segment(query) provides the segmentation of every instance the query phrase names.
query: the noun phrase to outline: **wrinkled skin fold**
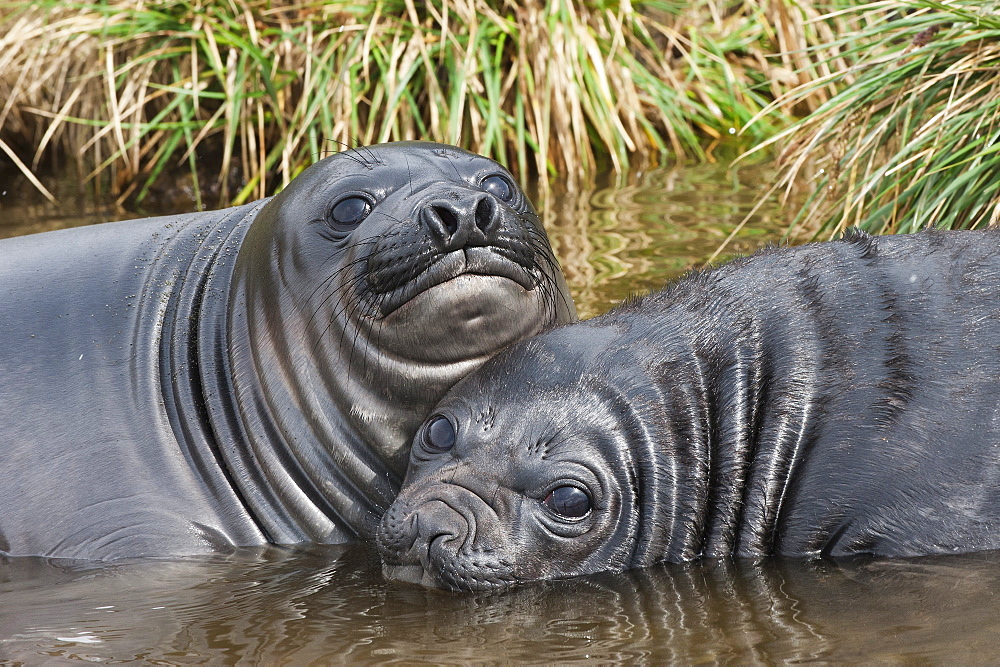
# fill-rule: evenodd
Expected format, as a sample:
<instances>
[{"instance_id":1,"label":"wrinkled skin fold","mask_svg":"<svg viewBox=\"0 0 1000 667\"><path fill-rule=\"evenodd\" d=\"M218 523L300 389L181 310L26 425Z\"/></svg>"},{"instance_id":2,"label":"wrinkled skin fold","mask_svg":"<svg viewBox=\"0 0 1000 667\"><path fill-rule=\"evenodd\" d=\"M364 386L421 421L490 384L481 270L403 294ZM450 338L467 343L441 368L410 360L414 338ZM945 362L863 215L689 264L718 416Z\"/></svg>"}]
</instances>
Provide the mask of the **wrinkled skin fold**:
<instances>
[{"instance_id":1,"label":"wrinkled skin fold","mask_svg":"<svg viewBox=\"0 0 1000 667\"><path fill-rule=\"evenodd\" d=\"M603 316L552 331L510 347L453 388L416 435L404 488L379 525L378 542L389 578L455 590L486 590L520 582L706 558L785 556L836 558L863 555L900 557L1000 549L1000 232L930 232L877 239L854 231L840 241L765 251L679 280L657 293L633 300Z\"/></svg>"},{"instance_id":2,"label":"wrinkled skin fold","mask_svg":"<svg viewBox=\"0 0 1000 667\"><path fill-rule=\"evenodd\" d=\"M336 543L373 536L378 519L394 497L404 473L409 442L423 418L450 386L505 345L575 318L572 302L537 215L508 172L491 160L439 143L403 142L343 151L311 166L273 199L227 210L122 222L0 241L0 472L0 554L93 559L198 554L264 543Z\"/></svg>"}]
</instances>

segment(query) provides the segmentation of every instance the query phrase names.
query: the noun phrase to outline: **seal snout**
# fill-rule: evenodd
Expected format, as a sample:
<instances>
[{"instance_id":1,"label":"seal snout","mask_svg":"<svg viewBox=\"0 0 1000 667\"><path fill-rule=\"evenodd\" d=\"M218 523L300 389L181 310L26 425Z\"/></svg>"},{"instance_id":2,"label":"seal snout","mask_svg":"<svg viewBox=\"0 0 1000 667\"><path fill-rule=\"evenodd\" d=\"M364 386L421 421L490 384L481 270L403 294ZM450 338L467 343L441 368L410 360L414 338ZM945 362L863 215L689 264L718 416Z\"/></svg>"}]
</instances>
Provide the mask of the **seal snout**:
<instances>
[{"instance_id":1,"label":"seal snout","mask_svg":"<svg viewBox=\"0 0 1000 667\"><path fill-rule=\"evenodd\" d=\"M360 287L383 318L424 292L464 274L505 278L514 282L526 291L533 291L543 279L542 273L551 265L539 266L539 259L550 254L547 244L534 228L531 216L510 206L489 191L450 184L446 187L434 186L423 191L418 202L408 201L402 211L389 213L385 218L400 221L391 234L373 244L366 262L365 281ZM389 207L384 202L379 208Z\"/></svg>"},{"instance_id":2,"label":"seal snout","mask_svg":"<svg viewBox=\"0 0 1000 667\"><path fill-rule=\"evenodd\" d=\"M432 499L414 507L401 503L394 503L381 521L377 533L378 550L387 565L421 565L427 569L431 551L449 550L449 543L463 544L468 533L468 527L461 515L440 499Z\"/></svg>"},{"instance_id":3,"label":"seal snout","mask_svg":"<svg viewBox=\"0 0 1000 667\"><path fill-rule=\"evenodd\" d=\"M435 199L422 206L418 214L421 222L429 231L442 250L448 252L472 246L488 246L494 241L495 233L501 225L501 213L498 205L488 193L477 193L469 195L457 195L449 199Z\"/></svg>"},{"instance_id":4,"label":"seal snout","mask_svg":"<svg viewBox=\"0 0 1000 667\"><path fill-rule=\"evenodd\" d=\"M383 561L385 575L392 580L457 590L482 590L509 585L515 581L512 565L503 555L503 549L493 544L496 540L487 538L493 531L485 528L483 520L472 507L459 508L451 505L469 500L463 494L461 498L447 499L439 497L430 497L417 500L401 497L390 507L379 525L376 537L378 549Z\"/></svg>"}]
</instances>

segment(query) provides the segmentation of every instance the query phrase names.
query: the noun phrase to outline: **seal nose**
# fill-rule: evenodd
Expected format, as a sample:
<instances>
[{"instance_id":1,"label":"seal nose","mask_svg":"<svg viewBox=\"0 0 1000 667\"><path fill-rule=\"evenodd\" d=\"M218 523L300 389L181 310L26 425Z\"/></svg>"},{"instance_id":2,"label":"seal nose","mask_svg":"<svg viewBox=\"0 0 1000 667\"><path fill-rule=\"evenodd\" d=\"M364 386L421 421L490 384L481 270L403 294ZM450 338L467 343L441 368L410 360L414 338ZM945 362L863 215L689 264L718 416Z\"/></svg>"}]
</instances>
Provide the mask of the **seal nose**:
<instances>
[{"instance_id":1,"label":"seal nose","mask_svg":"<svg viewBox=\"0 0 1000 667\"><path fill-rule=\"evenodd\" d=\"M443 501L435 499L424 503L415 508L398 507L395 502L384 516L376 532L377 549L386 565L427 565L421 558L422 554L425 559L433 545L440 546L447 542L454 542L453 550L464 544L470 529L462 516Z\"/></svg>"},{"instance_id":2,"label":"seal nose","mask_svg":"<svg viewBox=\"0 0 1000 667\"><path fill-rule=\"evenodd\" d=\"M458 196L451 200L439 199L428 202L419 213L420 218L445 251L457 250L465 247L484 246L490 244L500 224L501 213L498 205L491 196L484 192L477 195Z\"/></svg>"}]
</instances>

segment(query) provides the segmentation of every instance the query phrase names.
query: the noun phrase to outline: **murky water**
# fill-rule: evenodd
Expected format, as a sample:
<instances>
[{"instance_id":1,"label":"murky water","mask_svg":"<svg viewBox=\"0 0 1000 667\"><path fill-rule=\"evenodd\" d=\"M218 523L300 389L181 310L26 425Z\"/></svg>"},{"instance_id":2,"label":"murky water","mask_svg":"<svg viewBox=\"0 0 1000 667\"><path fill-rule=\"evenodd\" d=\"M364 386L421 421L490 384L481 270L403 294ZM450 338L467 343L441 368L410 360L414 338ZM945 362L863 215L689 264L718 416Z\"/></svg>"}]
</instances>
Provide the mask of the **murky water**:
<instances>
[{"instance_id":1,"label":"murky water","mask_svg":"<svg viewBox=\"0 0 1000 667\"><path fill-rule=\"evenodd\" d=\"M1000 554L839 563L812 563L774 559L757 562L710 562L528 585L495 595L456 595L385 582L370 545L325 548L243 550L232 556L107 565L26 559L0 559L0 661L36 663L140 661L150 663L433 663L502 662L773 663L789 661L884 662L995 662L1000 643ZM766 186L767 170L756 166L733 175L718 167L655 170L582 196L545 199L546 220L583 316L597 314L636 290L652 289L689 267L700 265L750 210L757 193ZM0 174L0 237L129 216L62 187L60 207L40 202L22 181ZM726 252L747 251L781 236L785 220L777 205L765 206Z\"/></svg>"},{"instance_id":2,"label":"murky water","mask_svg":"<svg viewBox=\"0 0 1000 667\"><path fill-rule=\"evenodd\" d=\"M927 661L957 663L993 662L1000 647L1000 559L997 554L835 564L788 561L698 563L535 584L492 595L455 595L389 583L381 578L376 554L365 544L344 548L250 551L232 557L163 562L153 561L97 567L24 559L0 561L0 660L33 663L62 660L188 663L309 664L390 662L456 664L474 661L541 663L589 662L676 663L722 662L772 664L785 661L890 662Z\"/></svg>"},{"instance_id":3,"label":"murky water","mask_svg":"<svg viewBox=\"0 0 1000 667\"><path fill-rule=\"evenodd\" d=\"M541 199L540 208L583 319L600 313L637 291L655 290L687 269L702 266L752 210L758 196L768 188L771 169L755 165L732 172L723 165L699 165L660 169L632 175L624 182L606 183L587 193L555 193L549 200ZM776 202L761 207L737 236L726 246L722 257L750 252L767 243L780 241L787 227L786 216Z\"/></svg>"}]
</instances>

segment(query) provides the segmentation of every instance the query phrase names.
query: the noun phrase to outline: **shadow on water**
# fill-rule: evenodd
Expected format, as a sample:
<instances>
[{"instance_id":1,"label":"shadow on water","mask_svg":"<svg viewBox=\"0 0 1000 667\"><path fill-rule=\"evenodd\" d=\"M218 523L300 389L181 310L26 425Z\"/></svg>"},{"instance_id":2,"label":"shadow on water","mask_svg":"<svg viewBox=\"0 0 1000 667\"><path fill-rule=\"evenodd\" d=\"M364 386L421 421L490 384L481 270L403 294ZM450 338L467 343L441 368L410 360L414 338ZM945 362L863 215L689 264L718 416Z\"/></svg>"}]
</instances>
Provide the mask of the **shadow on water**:
<instances>
[{"instance_id":1,"label":"shadow on water","mask_svg":"<svg viewBox=\"0 0 1000 667\"><path fill-rule=\"evenodd\" d=\"M56 198L55 202L48 201L12 166L0 160L0 239L29 234L127 219L187 212L194 210L194 200L181 189L153 203L152 208L135 211L116 206L110 198L96 196L90 188L82 186L76 176L68 172L56 178L45 178L45 185Z\"/></svg>"},{"instance_id":2,"label":"shadow on water","mask_svg":"<svg viewBox=\"0 0 1000 667\"><path fill-rule=\"evenodd\" d=\"M578 661L775 663L781 661L905 661L923 659L969 662L995 655L1000 645L1000 605L1000 558L997 554L835 564L788 561L706 562L529 585L492 595L457 595L391 584L381 579L376 554L365 544L344 548L249 551L230 557L165 562L153 561L99 567L23 559L0 561L0 660L34 663L46 660L286 663L391 662L463 663L474 660L560 663Z\"/></svg>"},{"instance_id":3,"label":"shadow on water","mask_svg":"<svg viewBox=\"0 0 1000 667\"><path fill-rule=\"evenodd\" d=\"M29 559L0 560L0 660L30 663L73 661L131 661L181 663L495 662L663 662L905 661L920 660L966 662L993 660L1000 646L1000 554L830 564L774 560L758 562L710 562L528 585L495 595L453 595L385 582L369 545L336 548L243 550L230 557L92 565ZM754 166L734 172L713 165L648 171L580 196L557 192L540 207L584 317L602 312L631 293L655 288L688 268L701 265L752 208L758 192L767 187L769 168ZM27 193L28 185L0 179L0 237L136 215L102 206L64 186L61 205L50 205ZM767 204L728 249L743 253L781 237L787 223L778 204Z\"/></svg>"}]
</instances>

